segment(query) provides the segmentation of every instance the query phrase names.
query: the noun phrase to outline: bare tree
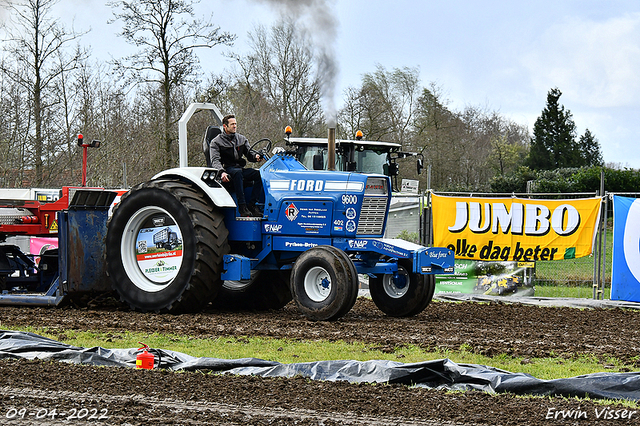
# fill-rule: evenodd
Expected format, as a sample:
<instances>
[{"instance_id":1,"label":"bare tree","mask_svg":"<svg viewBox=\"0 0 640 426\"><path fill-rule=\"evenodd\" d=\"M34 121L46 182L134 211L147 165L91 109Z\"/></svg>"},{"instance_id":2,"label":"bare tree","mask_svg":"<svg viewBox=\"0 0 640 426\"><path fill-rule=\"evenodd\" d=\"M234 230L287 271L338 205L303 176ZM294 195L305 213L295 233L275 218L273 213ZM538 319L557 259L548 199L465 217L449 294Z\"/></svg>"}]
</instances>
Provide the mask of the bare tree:
<instances>
[{"instance_id":1,"label":"bare tree","mask_svg":"<svg viewBox=\"0 0 640 426\"><path fill-rule=\"evenodd\" d=\"M490 179L497 173L508 173L516 169L523 163L527 150L528 131L525 126L519 125L505 118L498 112L475 106L466 106L463 111L455 111L448 108L441 88L432 82L428 88L424 88L418 102L414 123L415 131L414 142L416 149L424 155L426 162L432 166L432 187L437 190L488 191Z\"/></svg>"},{"instance_id":2,"label":"bare tree","mask_svg":"<svg viewBox=\"0 0 640 426\"><path fill-rule=\"evenodd\" d=\"M345 106L341 111L341 115L346 115L340 120L347 133L353 133L357 130L352 127L357 124L369 140L385 140L407 145L411 142L413 121L420 87L419 72L418 68L395 68L391 71L386 70L383 66L378 65L375 72L363 74L361 89L347 89Z\"/></svg>"},{"instance_id":3,"label":"bare tree","mask_svg":"<svg viewBox=\"0 0 640 426\"><path fill-rule=\"evenodd\" d=\"M26 145L25 137L28 133L30 118L24 106L28 104L26 93L19 85L13 84L11 79L5 78L4 73L0 78L0 187L21 187L24 176L25 149Z\"/></svg>"},{"instance_id":4,"label":"bare tree","mask_svg":"<svg viewBox=\"0 0 640 426\"><path fill-rule=\"evenodd\" d=\"M259 125L268 132L277 131L280 135L285 125L291 125L295 135L310 136L318 136L324 120L321 104L321 80L317 69L318 60L314 55L307 34L296 27L293 21L281 20L269 28L258 26L249 35L252 50L246 57L234 56L237 66L229 89L234 97L231 103L237 108L236 113L242 116L247 124L251 116L259 120L252 123L254 127Z\"/></svg>"},{"instance_id":5,"label":"bare tree","mask_svg":"<svg viewBox=\"0 0 640 426\"><path fill-rule=\"evenodd\" d=\"M529 138L528 131L526 128L515 123L508 121L503 123L503 127L500 132L494 134L491 140L491 151L487 159L488 166L498 175L502 176L516 171L520 166L524 164L528 150L528 146L527 142Z\"/></svg>"},{"instance_id":6,"label":"bare tree","mask_svg":"<svg viewBox=\"0 0 640 426\"><path fill-rule=\"evenodd\" d=\"M460 155L458 140L462 132L463 126L458 114L448 108L448 100L444 97L443 89L432 82L428 88L423 88L417 103L414 124L415 131L414 136L414 149L424 155L426 163L431 165L432 175L431 183L433 188L441 189L452 181L452 177L457 174L457 162Z\"/></svg>"},{"instance_id":7,"label":"bare tree","mask_svg":"<svg viewBox=\"0 0 640 426\"><path fill-rule=\"evenodd\" d=\"M82 132L87 142L96 139L101 141L100 149L90 149L88 153L89 158L87 178L89 186L122 187L128 184L126 173L144 170L148 172L140 180L150 177L153 173L150 160L146 165L133 166L136 162L148 160L150 149L148 143L154 143L133 124L137 119L146 119L147 113L140 118L135 115L130 104L132 101L117 83L117 77L108 72L107 65L103 63L84 64L79 70L75 83L75 100L72 127L75 133ZM76 160L81 153L80 149L76 150ZM147 150L146 156L142 151Z\"/></svg>"},{"instance_id":8,"label":"bare tree","mask_svg":"<svg viewBox=\"0 0 640 426\"><path fill-rule=\"evenodd\" d=\"M10 66L8 61L2 62L2 72L28 92L30 107L30 114L33 118L33 129L29 129L29 137L33 150L33 163L35 167L34 185L41 186L44 182L43 158L47 155L51 158L57 156L55 152L45 152L46 138L52 139L53 135L47 134L44 130L46 117L51 113L50 108L59 103L59 98L53 95L53 90L61 74L75 69L80 61L86 57L86 51L77 47L73 52L67 52L66 47L83 34L72 31L68 31L51 16L51 9L59 0L25 0L10 3L6 6L12 14L7 30L6 50L13 60Z\"/></svg>"},{"instance_id":9,"label":"bare tree","mask_svg":"<svg viewBox=\"0 0 640 426\"><path fill-rule=\"evenodd\" d=\"M362 99L362 89L358 89L353 87L349 87L345 90L344 97L344 105L338 115L338 133L340 137L351 139L355 139L357 130L364 131L369 129L364 129L365 121L365 116L366 108ZM371 138L372 132L366 131L367 139Z\"/></svg>"},{"instance_id":10,"label":"bare tree","mask_svg":"<svg viewBox=\"0 0 640 426\"><path fill-rule=\"evenodd\" d=\"M175 163L175 156L171 154L174 137L171 130L177 119L174 113L173 96L180 87L193 82L198 70L198 60L194 53L196 48L210 48L222 44L230 45L235 39L234 35L222 31L209 21L195 19L193 5L198 1L184 0L120 0L107 3L114 9L114 18L122 21L123 28L120 34L126 41L141 50L114 62L116 69L122 72L132 83L146 83L157 86L162 102L162 139L163 143L161 165L166 168Z\"/></svg>"},{"instance_id":11,"label":"bare tree","mask_svg":"<svg viewBox=\"0 0 640 426\"><path fill-rule=\"evenodd\" d=\"M387 113L387 102L373 86L364 84L359 88L350 87L346 91L345 105L341 110L338 116L339 127L342 129L340 133L350 137L354 137L357 130L361 130L367 140L379 140L396 141L392 136L392 126Z\"/></svg>"}]
</instances>

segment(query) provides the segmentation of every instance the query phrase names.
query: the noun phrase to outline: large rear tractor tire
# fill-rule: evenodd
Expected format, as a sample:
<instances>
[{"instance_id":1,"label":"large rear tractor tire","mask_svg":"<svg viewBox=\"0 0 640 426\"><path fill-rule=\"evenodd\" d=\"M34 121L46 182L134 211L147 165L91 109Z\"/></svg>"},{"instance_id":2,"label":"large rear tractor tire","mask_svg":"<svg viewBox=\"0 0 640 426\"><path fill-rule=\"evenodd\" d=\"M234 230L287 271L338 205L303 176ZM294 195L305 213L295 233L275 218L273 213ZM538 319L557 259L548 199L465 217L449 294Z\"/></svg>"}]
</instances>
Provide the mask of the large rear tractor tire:
<instances>
[{"instance_id":1,"label":"large rear tractor tire","mask_svg":"<svg viewBox=\"0 0 640 426\"><path fill-rule=\"evenodd\" d=\"M411 272L411 264L408 262L399 262L397 274L379 274L374 278L370 277L369 281L369 285L371 297L377 307L386 314L393 317L407 317L416 315L422 312L432 300L435 288L435 276L418 274Z\"/></svg>"},{"instance_id":2,"label":"large rear tractor tire","mask_svg":"<svg viewBox=\"0 0 640 426\"><path fill-rule=\"evenodd\" d=\"M207 303L214 299L222 284L220 278L224 254L229 253L228 232L223 221L223 214L207 202L200 190L186 183L169 180L155 180L138 185L125 194L115 209L109 222L106 240L107 269L115 290L123 301L135 310L161 312L191 312L199 310ZM163 248L162 241L169 236L176 238L171 232L177 233L177 244L170 250Z\"/></svg>"},{"instance_id":3,"label":"large rear tractor tire","mask_svg":"<svg viewBox=\"0 0 640 426\"><path fill-rule=\"evenodd\" d=\"M336 320L345 315L353 306L357 297L358 285L357 275L352 262L346 256L341 254L341 250L328 246L317 246L302 253L293 265L291 276L291 289L294 300L298 308L308 319L316 321L331 321Z\"/></svg>"},{"instance_id":4,"label":"large rear tractor tire","mask_svg":"<svg viewBox=\"0 0 640 426\"><path fill-rule=\"evenodd\" d=\"M269 270L253 270L251 273L251 279L244 281L224 281L216 298L212 303L213 308L224 310L232 310L261 311L282 308L292 300L289 284L291 271Z\"/></svg>"}]
</instances>

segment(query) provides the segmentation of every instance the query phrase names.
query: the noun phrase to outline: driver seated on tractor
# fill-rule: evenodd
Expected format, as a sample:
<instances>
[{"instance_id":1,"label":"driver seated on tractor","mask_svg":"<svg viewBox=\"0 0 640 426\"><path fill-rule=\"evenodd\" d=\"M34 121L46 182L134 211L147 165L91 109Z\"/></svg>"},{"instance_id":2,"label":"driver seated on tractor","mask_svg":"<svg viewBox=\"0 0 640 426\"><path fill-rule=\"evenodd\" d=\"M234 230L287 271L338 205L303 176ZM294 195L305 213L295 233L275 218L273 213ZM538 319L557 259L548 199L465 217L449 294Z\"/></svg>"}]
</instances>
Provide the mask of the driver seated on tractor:
<instances>
[{"instance_id":1,"label":"driver seated on tractor","mask_svg":"<svg viewBox=\"0 0 640 426\"><path fill-rule=\"evenodd\" d=\"M243 157L252 162L258 162L263 158L260 154L252 150L246 137L236 132L237 124L235 115L228 115L223 118L223 131L212 140L210 146L210 155L211 167L222 170L221 178L222 182L227 183L231 182L235 191L240 215L244 217L263 217L263 209L255 204L264 204L264 196L262 180L258 169L250 168L244 168L246 161ZM250 200L246 201L244 192L245 182L253 184Z\"/></svg>"}]
</instances>

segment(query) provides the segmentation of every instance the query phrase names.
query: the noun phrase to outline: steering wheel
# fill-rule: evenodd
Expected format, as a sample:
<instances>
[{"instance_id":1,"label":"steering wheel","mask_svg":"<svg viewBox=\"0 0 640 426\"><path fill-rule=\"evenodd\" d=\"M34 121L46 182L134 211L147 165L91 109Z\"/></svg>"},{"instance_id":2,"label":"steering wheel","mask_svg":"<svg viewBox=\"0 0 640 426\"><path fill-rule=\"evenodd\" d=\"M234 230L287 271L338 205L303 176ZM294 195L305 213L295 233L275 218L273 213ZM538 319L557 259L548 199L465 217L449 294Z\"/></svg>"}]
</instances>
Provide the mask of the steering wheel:
<instances>
[{"instance_id":1,"label":"steering wheel","mask_svg":"<svg viewBox=\"0 0 640 426\"><path fill-rule=\"evenodd\" d=\"M264 160L270 159L269 158L269 153L271 149L272 143L271 139L266 138L262 138L256 142L251 145L250 150L252 150L258 152ZM258 150L254 148L261 144L262 144L260 149Z\"/></svg>"}]
</instances>

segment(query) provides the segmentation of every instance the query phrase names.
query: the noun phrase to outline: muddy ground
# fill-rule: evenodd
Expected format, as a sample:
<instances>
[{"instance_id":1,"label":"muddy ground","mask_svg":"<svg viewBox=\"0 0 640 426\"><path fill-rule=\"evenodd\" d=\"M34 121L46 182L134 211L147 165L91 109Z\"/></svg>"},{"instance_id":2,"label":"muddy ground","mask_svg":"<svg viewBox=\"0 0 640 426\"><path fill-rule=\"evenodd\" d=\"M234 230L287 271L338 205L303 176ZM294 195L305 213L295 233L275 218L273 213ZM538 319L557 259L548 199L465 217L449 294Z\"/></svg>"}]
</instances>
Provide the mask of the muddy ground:
<instances>
[{"instance_id":1,"label":"muddy ground","mask_svg":"<svg viewBox=\"0 0 640 426\"><path fill-rule=\"evenodd\" d=\"M223 376L194 372L142 371L123 368L83 366L36 361L4 360L0 362L0 424L73 424L77 423L147 425L151 424L200 425L336 425L340 424L367 425L441 425L460 424L469 425L640 424L640 414L618 413L618 419L604 420L603 410L613 411L623 409L612 403L601 405L590 401L556 398L526 398L477 392L453 393L394 385L370 385L311 381L300 378L291 379ZM224 336L253 336L322 341L358 341L390 353L407 344L430 348L467 349L490 356L507 354L524 358L524 362L537 357L571 358L583 354L595 356L602 362L602 371L610 371L612 356L640 370L640 311L617 309L587 309L528 306L501 303L449 302L432 302L423 313L413 318L399 319L385 317L369 299L360 298L351 312L337 322L310 322L300 315L292 303L281 310L264 313L231 313L211 310L196 314L172 315L132 313L113 302L61 308L0 307L0 329L10 329L20 326L46 327L64 340L66 330L91 330L117 333L127 331L170 333L205 338ZM37 420L38 413L48 417ZM573 415L563 419L561 413Z\"/></svg>"}]
</instances>

